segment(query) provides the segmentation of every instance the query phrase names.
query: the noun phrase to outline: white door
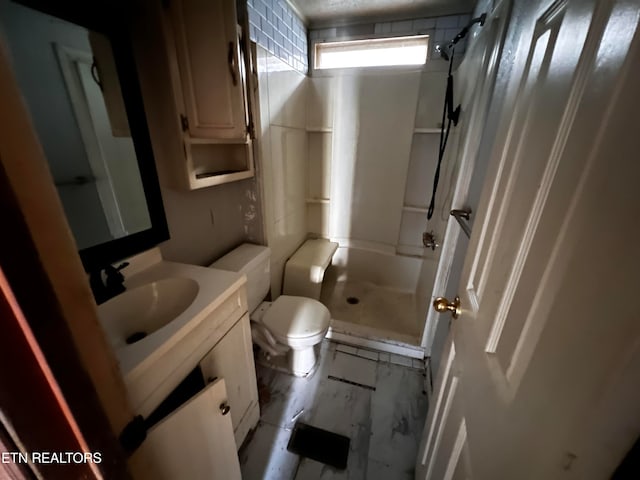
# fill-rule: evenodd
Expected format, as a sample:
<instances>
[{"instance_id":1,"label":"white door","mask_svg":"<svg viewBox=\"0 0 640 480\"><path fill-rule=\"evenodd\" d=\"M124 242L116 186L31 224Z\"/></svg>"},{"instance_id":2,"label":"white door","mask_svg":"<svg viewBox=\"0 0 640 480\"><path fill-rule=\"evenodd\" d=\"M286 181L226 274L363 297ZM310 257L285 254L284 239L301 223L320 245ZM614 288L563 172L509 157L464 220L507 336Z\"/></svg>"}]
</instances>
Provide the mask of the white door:
<instances>
[{"instance_id":1,"label":"white door","mask_svg":"<svg viewBox=\"0 0 640 480\"><path fill-rule=\"evenodd\" d=\"M512 0L501 0L488 15L483 26L475 28L469 48L462 63L454 74L454 100L456 105L461 104L461 113L460 122L454 131L461 141L451 143L447 148L444 163L453 164L458 172L450 209L467 209L476 210L476 205L469 203L468 194L474 171L483 166L475 164L485 125L485 120L493 98L503 93L494 91L494 87L504 41L507 23L511 10ZM468 240L458 223L453 217L449 216L433 288L433 298L457 290ZM431 308L427 313L422 343L431 359L431 371L437 371L440 355L449 330L449 319ZM445 199L444 206L448 206Z\"/></svg>"},{"instance_id":2,"label":"white door","mask_svg":"<svg viewBox=\"0 0 640 480\"><path fill-rule=\"evenodd\" d=\"M524 3L513 18L520 35L516 50L506 53L516 59L487 176L459 287L462 314L455 320L444 353L416 465L416 479L607 479L640 434L640 323L634 302L640 279L639 219L640 145L640 33L638 27L640 4L635 0L566 0Z\"/></svg>"},{"instance_id":3,"label":"white door","mask_svg":"<svg viewBox=\"0 0 640 480\"><path fill-rule=\"evenodd\" d=\"M224 379L219 379L205 387L202 391L155 426L148 432L146 440L139 449L141 453L134 454L131 460L135 467L133 471L145 471L144 462L149 462L155 472L153 478L157 480L240 480L241 476Z\"/></svg>"}]
</instances>

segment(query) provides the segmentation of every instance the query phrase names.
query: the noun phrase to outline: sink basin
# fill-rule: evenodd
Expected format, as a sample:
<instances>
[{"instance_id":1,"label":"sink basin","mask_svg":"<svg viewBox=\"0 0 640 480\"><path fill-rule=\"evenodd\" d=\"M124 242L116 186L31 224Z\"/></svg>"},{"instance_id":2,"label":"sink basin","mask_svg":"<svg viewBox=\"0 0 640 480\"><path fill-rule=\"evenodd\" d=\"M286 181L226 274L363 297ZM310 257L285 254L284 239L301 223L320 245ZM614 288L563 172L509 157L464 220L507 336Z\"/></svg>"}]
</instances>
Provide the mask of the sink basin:
<instances>
[{"instance_id":1,"label":"sink basin","mask_svg":"<svg viewBox=\"0 0 640 480\"><path fill-rule=\"evenodd\" d=\"M137 342L160 329L176 318L190 306L198 294L199 288L198 282L190 278L167 278L146 284L125 292L117 296L100 306L99 311L101 322L113 347L117 350Z\"/></svg>"}]
</instances>

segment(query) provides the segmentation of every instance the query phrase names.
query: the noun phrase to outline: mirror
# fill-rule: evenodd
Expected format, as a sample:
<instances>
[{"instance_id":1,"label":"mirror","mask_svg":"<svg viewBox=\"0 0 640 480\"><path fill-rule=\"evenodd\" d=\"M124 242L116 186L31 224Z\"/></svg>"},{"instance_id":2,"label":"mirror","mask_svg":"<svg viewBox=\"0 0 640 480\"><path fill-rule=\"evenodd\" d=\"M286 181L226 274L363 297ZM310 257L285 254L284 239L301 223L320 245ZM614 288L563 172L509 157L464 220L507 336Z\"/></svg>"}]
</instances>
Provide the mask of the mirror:
<instances>
[{"instance_id":1,"label":"mirror","mask_svg":"<svg viewBox=\"0 0 640 480\"><path fill-rule=\"evenodd\" d=\"M102 267L115 261L148 248L169 237L130 42L124 36L125 26L114 12L84 12L74 9L69 21L63 4L58 4L59 12L43 11L6 0L0 0L0 23L4 40L11 56L14 71L46 157L68 221L87 271Z\"/></svg>"}]
</instances>

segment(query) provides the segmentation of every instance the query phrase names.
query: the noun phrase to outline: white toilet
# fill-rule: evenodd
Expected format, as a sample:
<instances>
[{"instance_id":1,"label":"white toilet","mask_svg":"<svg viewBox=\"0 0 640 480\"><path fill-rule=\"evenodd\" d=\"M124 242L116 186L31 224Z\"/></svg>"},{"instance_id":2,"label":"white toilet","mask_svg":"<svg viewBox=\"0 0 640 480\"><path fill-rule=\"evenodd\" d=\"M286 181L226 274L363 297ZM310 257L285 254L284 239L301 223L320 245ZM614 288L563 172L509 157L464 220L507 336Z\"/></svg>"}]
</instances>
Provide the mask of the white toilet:
<instances>
[{"instance_id":1,"label":"white toilet","mask_svg":"<svg viewBox=\"0 0 640 480\"><path fill-rule=\"evenodd\" d=\"M243 273L247 276L247 285L248 305L252 322L252 335L254 343L258 344L266 354L275 356L287 354L289 368L295 375L306 376L314 369L317 360L315 346L323 340L328 330L330 317L330 311L318 300L299 296L281 295L273 302L263 302L270 288L270 248L251 244L243 244L212 264L212 268Z\"/></svg>"}]
</instances>

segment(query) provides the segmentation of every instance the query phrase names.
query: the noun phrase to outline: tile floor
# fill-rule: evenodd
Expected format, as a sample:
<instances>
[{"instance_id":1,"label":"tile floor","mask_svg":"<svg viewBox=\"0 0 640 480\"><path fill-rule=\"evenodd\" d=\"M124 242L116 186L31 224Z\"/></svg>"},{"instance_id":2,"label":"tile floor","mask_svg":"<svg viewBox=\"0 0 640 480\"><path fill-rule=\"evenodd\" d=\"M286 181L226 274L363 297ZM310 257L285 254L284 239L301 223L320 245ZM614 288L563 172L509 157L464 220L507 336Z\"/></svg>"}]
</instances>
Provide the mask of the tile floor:
<instances>
[{"instance_id":1,"label":"tile floor","mask_svg":"<svg viewBox=\"0 0 640 480\"><path fill-rule=\"evenodd\" d=\"M308 379L298 378L258 365L257 370L258 382L261 393L261 418L256 430L239 452L243 480L379 479L413 479L414 465L427 411L427 401L423 391L424 381L422 363L410 359L337 344L325 340L322 344L320 363L314 374ZM349 437L351 441L347 470L340 471L324 464L289 453L286 449L294 423L291 419L302 411L297 420ZM341 378L354 383L346 383L332 378Z\"/></svg>"},{"instance_id":2,"label":"tile floor","mask_svg":"<svg viewBox=\"0 0 640 480\"><path fill-rule=\"evenodd\" d=\"M379 335L383 338L387 338L411 344L418 344L421 328L417 320L415 301L415 295L411 292L406 292L379 286L369 282L350 281L340 282L329 282L323 285L321 300L330 310L332 320L338 320L338 330L340 322L347 322L356 326L368 327L386 333ZM358 298L359 302L355 304L351 304L346 300L350 297ZM332 323L332 328L337 327Z\"/></svg>"}]
</instances>

